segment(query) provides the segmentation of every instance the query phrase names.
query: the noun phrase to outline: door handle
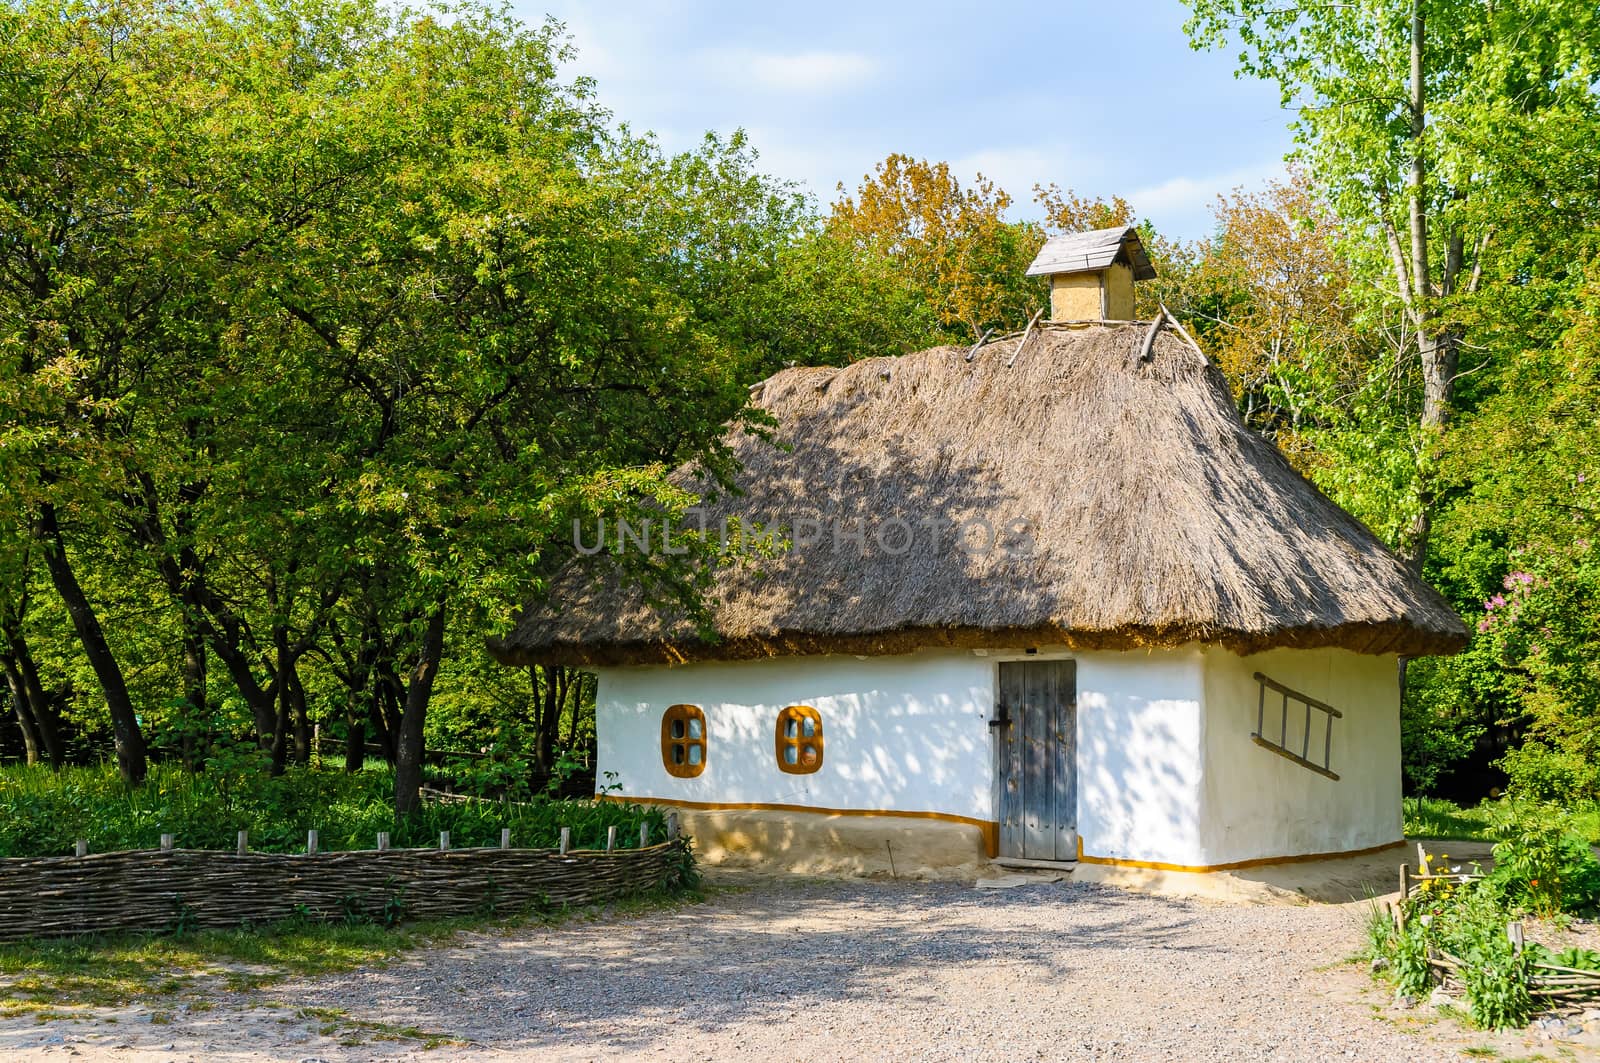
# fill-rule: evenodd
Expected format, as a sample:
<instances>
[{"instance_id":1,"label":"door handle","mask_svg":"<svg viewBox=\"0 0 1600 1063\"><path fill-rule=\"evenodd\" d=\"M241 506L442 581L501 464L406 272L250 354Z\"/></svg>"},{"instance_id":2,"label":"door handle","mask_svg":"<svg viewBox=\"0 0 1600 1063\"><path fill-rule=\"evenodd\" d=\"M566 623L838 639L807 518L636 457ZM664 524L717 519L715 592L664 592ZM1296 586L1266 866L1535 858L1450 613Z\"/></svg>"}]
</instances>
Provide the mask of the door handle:
<instances>
[{"instance_id":1,"label":"door handle","mask_svg":"<svg viewBox=\"0 0 1600 1063\"><path fill-rule=\"evenodd\" d=\"M1010 726L1012 723L1007 705L1002 704L997 706L995 718L987 722L990 729L997 729Z\"/></svg>"}]
</instances>

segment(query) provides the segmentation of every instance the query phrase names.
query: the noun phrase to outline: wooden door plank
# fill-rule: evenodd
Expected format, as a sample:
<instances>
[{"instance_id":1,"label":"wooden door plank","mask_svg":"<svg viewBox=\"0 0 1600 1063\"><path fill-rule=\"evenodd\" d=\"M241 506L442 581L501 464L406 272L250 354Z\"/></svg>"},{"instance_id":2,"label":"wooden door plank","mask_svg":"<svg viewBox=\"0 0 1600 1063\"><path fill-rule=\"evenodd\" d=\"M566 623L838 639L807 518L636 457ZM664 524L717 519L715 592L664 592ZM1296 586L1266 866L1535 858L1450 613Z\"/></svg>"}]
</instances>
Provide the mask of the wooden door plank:
<instances>
[{"instance_id":1,"label":"wooden door plank","mask_svg":"<svg viewBox=\"0 0 1600 1063\"><path fill-rule=\"evenodd\" d=\"M1049 824L1052 786L1049 754L1050 732L1046 685L1049 677L1048 669L1037 662L1028 662L1023 665L1025 689L1025 714L1022 778L1024 819L1024 856L1030 858L1052 858L1054 853L1053 832Z\"/></svg>"},{"instance_id":2,"label":"wooden door plank","mask_svg":"<svg viewBox=\"0 0 1600 1063\"><path fill-rule=\"evenodd\" d=\"M1075 661L1061 661L1053 665L1053 762L1054 844L1057 860L1076 859L1076 700Z\"/></svg>"},{"instance_id":3,"label":"wooden door plank","mask_svg":"<svg viewBox=\"0 0 1600 1063\"><path fill-rule=\"evenodd\" d=\"M1013 663L1001 663L998 667L999 706L1005 707L1011 721L1009 725L997 729L996 739L997 769L999 773L997 817L1000 823L999 851L1002 856L1022 856L1021 763L1020 752L1022 687L1019 666Z\"/></svg>"}]
</instances>

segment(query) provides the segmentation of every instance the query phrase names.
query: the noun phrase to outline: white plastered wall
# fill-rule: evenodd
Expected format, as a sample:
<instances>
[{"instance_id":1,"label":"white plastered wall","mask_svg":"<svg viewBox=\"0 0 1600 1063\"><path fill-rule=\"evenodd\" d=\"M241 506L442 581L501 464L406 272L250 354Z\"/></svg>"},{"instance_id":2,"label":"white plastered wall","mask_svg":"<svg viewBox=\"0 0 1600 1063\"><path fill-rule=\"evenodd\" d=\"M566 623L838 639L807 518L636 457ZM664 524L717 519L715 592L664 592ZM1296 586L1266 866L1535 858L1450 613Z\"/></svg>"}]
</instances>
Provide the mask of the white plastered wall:
<instances>
[{"instance_id":1,"label":"white plastered wall","mask_svg":"<svg viewBox=\"0 0 1600 1063\"><path fill-rule=\"evenodd\" d=\"M1202 863L1211 865L1277 856L1341 852L1386 845L1402 838L1398 670L1395 656L1364 655L1342 650L1275 650L1242 658L1223 649L1209 649L1204 656L1206 766L1201 821ZM1249 738L1257 725L1259 685L1253 677L1256 672L1337 708L1344 716L1334 721L1330 768L1341 777L1332 781L1254 744ZM1264 734L1271 740L1280 737L1282 697L1267 692ZM1291 701L1288 717L1289 746L1299 751L1305 730L1305 709ZM1320 763L1326 717L1313 711L1309 758Z\"/></svg>"},{"instance_id":2,"label":"white plastered wall","mask_svg":"<svg viewBox=\"0 0 1600 1063\"><path fill-rule=\"evenodd\" d=\"M1086 855L1196 867L1281 856L1342 851L1381 845L1400 838L1398 699L1394 657L1368 657L1337 650L1279 650L1243 659L1223 649L1194 647L1154 651L1078 652L1042 647L1037 655L935 651L888 657L823 656L601 669L597 710L599 785L620 784L623 797L666 799L709 805L783 805L822 809L938 813L991 823L995 819L991 730L998 663L1007 660L1076 659L1078 696L1078 828ZM1330 781L1252 744L1257 701L1256 670L1341 709L1346 718L1335 722L1333 765L1342 780ZM692 780L668 776L660 755L660 718L667 705L697 704L708 717L707 769ZM822 770L806 776L780 772L773 748L777 711L795 703L817 707L824 723L825 755Z\"/></svg>"},{"instance_id":3,"label":"white plastered wall","mask_svg":"<svg viewBox=\"0 0 1600 1063\"><path fill-rule=\"evenodd\" d=\"M599 671L597 714L599 786L618 782L623 797L660 798L708 804L781 804L833 809L944 813L984 821L992 820L992 758L988 726L994 702L993 665L968 653L927 653L887 657L824 656L608 669ZM672 778L664 769L660 747L660 718L667 705L693 703L706 713L708 736L706 769L695 778ZM816 707L823 721L824 763L815 774L788 774L779 770L774 750L776 715L783 707L799 704Z\"/></svg>"},{"instance_id":4,"label":"white plastered wall","mask_svg":"<svg viewBox=\"0 0 1600 1063\"><path fill-rule=\"evenodd\" d=\"M1084 853L1106 858L1192 865L1202 863L1199 798L1202 781L1202 733L1203 657L1196 648L1174 650L1082 653L1078 655L1078 828Z\"/></svg>"}]
</instances>

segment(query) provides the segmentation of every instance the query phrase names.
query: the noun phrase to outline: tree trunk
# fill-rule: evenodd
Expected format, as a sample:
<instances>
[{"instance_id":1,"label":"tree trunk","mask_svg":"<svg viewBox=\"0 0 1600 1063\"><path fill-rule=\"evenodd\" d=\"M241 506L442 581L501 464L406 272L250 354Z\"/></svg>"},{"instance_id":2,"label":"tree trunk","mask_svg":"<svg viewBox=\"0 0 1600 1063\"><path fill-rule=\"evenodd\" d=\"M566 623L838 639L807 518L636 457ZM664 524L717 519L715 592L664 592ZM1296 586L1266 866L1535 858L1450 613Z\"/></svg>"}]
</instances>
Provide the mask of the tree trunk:
<instances>
[{"instance_id":1,"label":"tree trunk","mask_svg":"<svg viewBox=\"0 0 1600 1063\"><path fill-rule=\"evenodd\" d=\"M353 773L362 770L365 760L366 719L368 714L377 711L377 680L373 673L374 643L369 639L364 641L355 654L349 678L345 713L347 728L344 759L344 771ZM366 707L362 708L362 699L367 699Z\"/></svg>"},{"instance_id":2,"label":"tree trunk","mask_svg":"<svg viewBox=\"0 0 1600 1063\"><path fill-rule=\"evenodd\" d=\"M26 764L33 765L39 763L41 745L21 676L14 660L8 655L0 655L0 670L4 671L16 719L24 741Z\"/></svg>"},{"instance_id":3,"label":"tree trunk","mask_svg":"<svg viewBox=\"0 0 1600 1063\"><path fill-rule=\"evenodd\" d=\"M553 770L565 689L565 669L560 666L546 666L539 669L543 676L542 695L543 706L537 733L536 763L541 772L548 773Z\"/></svg>"},{"instance_id":4,"label":"tree trunk","mask_svg":"<svg viewBox=\"0 0 1600 1063\"><path fill-rule=\"evenodd\" d=\"M576 750L578 743L578 733L582 717L584 701L588 693L592 676L579 670L572 685L572 707L565 746L568 751Z\"/></svg>"},{"instance_id":5,"label":"tree trunk","mask_svg":"<svg viewBox=\"0 0 1600 1063\"><path fill-rule=\"evenodd\" d=\"M270 743L271 765L271 775L276 776L282 775L287 764L290 723L292 716L292 705L289 687L283 667L281 658L275 687L277 694L273 728Z\"/></svg>"},{"instance_id":6,"label":"tree trunk","mask_svg":"<svg viewBox=\"0 0 1600 1063\"><path fill-rule=\"evenodd\" d=\"M16 612L7 612L4 619L3 646L0 646L0 654L9 658L15 668L23 697L21 705L27 713L42 752L57 769L65 762L65 750L61 735L61 727L54 703L45 690L39 676L38 668L22 632L19 618Z\"/></svg>"},{"instance_id":7,"label":"tree trunk","mask_svg":"<svg viewBox=\"0 0 1600 1063\"><path fill-rule=\"evenodd\" d=\"M121 776L129 784L140 784L147 771L145 744L121 668L110 648L92 605L78 581L68 557L54 504L46 502L39 509L39 533L44 541L46 562L52 581L69 614L79 641L101 686L111 717L116 755Z\"/></svg>"},{"instance_id":8,"label":"tree trunk","mask_svg":"<svg viewBox=\"0 0 1600 1063\"><path fill-rule=\"evenodd\" d=\"M376 664L377 674L374 690L371 721L387 762L392 766L398 761L396 738L400 722L400 708L404 695L404 688L394 670L392 662L380 659Z\"/></svg>"},{"instance_id":9,"label":"tree trunk","mask_svg":"<svg viewBox=\"0 0 1600 1063\"><path fill-rule=\"evenodd\" d=\"M1458 233L1450 242L1443 282L1435 287L1430 266L1427 188L1428 173L1425 63L1426 29L1421 0L1412 0L1410 25L1409 128L1411 152L1407 188L1410 258L1407 266L1393 241L1390 248L1396 259L1397 282L1414 324L1423 377L1422 419L1424 458L1417 480L1417 515L1408 534L1404 552L1411 566L1421 573L1431 533L1431 513L1435 500L1431 453L1438 443L1450 413L1458 359L1459 337L1441 326L1435 300L1449 293L1461 264L1462 241Z\"/></svg>"},{"instance_id":10,"label":"tree trunk","mask_svg":"<svg viewBox=\"0 0 1600 1063\"><path fill-rule=\"evenodd\" d=\"M442 600L436 606L429 618L420 653L410 679L396 743L395 790L395 806L397 817L414 813L420 805L424 744L424 728L427 708L443 652L445 628L445 606Z\"/></svg>"},{"instance_id":11,"label":"tree trunk","mask_svg":"<svg viewBox=\"0 0 1600 1063\"><path fill-rule=\"evenodd\" d=\"M365 746L365 720L354 712L348 712L347 717L347 732L345 744L344 769L347 773L359 772L364 766L366 753Z\"/></svg>"},{"instance_id":12,"label":"tree trunk","mask_svg":"<svg viewBox=\"0 0 1600 1063\"><path fill-rule=\"evenodd\" d=\"M205 637L196 621L198 604L188 599L193 597L186 594L183 622L184 626L182 671L186 720L182 742L183 759L187 770L194 771L200 767L201 751L210 746L209 716L207 710L207 653Z\"/></svg>"},{"instance_id":13,"label":"tree trunk","mask_svg":"<svg viewBox=\"0 0 1600 1063\"><path fill-rule=\"evenodd\" d=\"M297 661L290 663L285 674L292 711L292 719L295 763L307 767L312 761L312 732L309 720L307 702L303 685L299 679Z\"/></svg>"}]
</instances>

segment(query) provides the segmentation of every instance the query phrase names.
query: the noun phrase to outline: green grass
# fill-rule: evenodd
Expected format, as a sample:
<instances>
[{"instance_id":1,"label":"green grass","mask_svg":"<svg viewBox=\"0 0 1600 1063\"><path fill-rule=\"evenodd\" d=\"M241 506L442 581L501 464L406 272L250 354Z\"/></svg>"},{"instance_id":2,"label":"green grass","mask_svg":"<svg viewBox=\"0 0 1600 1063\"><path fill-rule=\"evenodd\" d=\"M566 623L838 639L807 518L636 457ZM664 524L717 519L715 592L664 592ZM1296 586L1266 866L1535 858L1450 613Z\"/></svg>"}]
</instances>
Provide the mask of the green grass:
<instances>
[{"instance_id":1,"label":"green grass","mask_svg":"<svg viewBox=\"0 0 1600 1063\"><path fill-rule=\"evenodd\" d=\"M1404 831L1406 837L1491 842L1495 840L1492 830L1493 815L1498 802L1486 801L1470 808L1464 808L1446 800L1434 798L1406 798L1403 803ZM1591 845L1600 845L1600 805L1570 809L1572 829L1586 838Z\"/></svg>"},{"instance_id":2,"label":"green grass","mask_svg":"<svg viewBox=\"0 0 1600 1063\"><path fill-rule=\"evenodd\" d=\"M1464 809L1447 800L1432 798L1406 798L1403 803L1404 829L1405 836L1449 840L1492 841L1491 824L1491 805L1487 802L1471 808Z\"/></svg>"},{"instance_id":3,"label":"green grass","mask_svg":"<svg viewBox=\"0 0 1600 1063\"><path fill-rule=\"evenodd\" d=\"M68 855L77 839L86 839L91 852L157 848L162 834L174 834L178 847L233 850L238 830L248 830L253 850L303 852L307 830L318 829L321 850L374 849L378 832L389 832L394 847L436 845L440 831L449 830L455 847L498 846L501 827L510 827L518 847L554 847L564 826L570 828L573 848L603 848L608 828L616 825L621 846L638 846L640 823L650 824L652 842L665 841L666 824L662 813L616 802L543 801L513 806L484 802L426 803L417 814L397 823L392 810L393 774L386 768L356 772L295 768L278 777L256 771L189 773L176 764L156 764L142 787L124 786L113 767L78 767L52 771L45 766L0 768L0 857Z\"/></svg>"}]
</instances>

